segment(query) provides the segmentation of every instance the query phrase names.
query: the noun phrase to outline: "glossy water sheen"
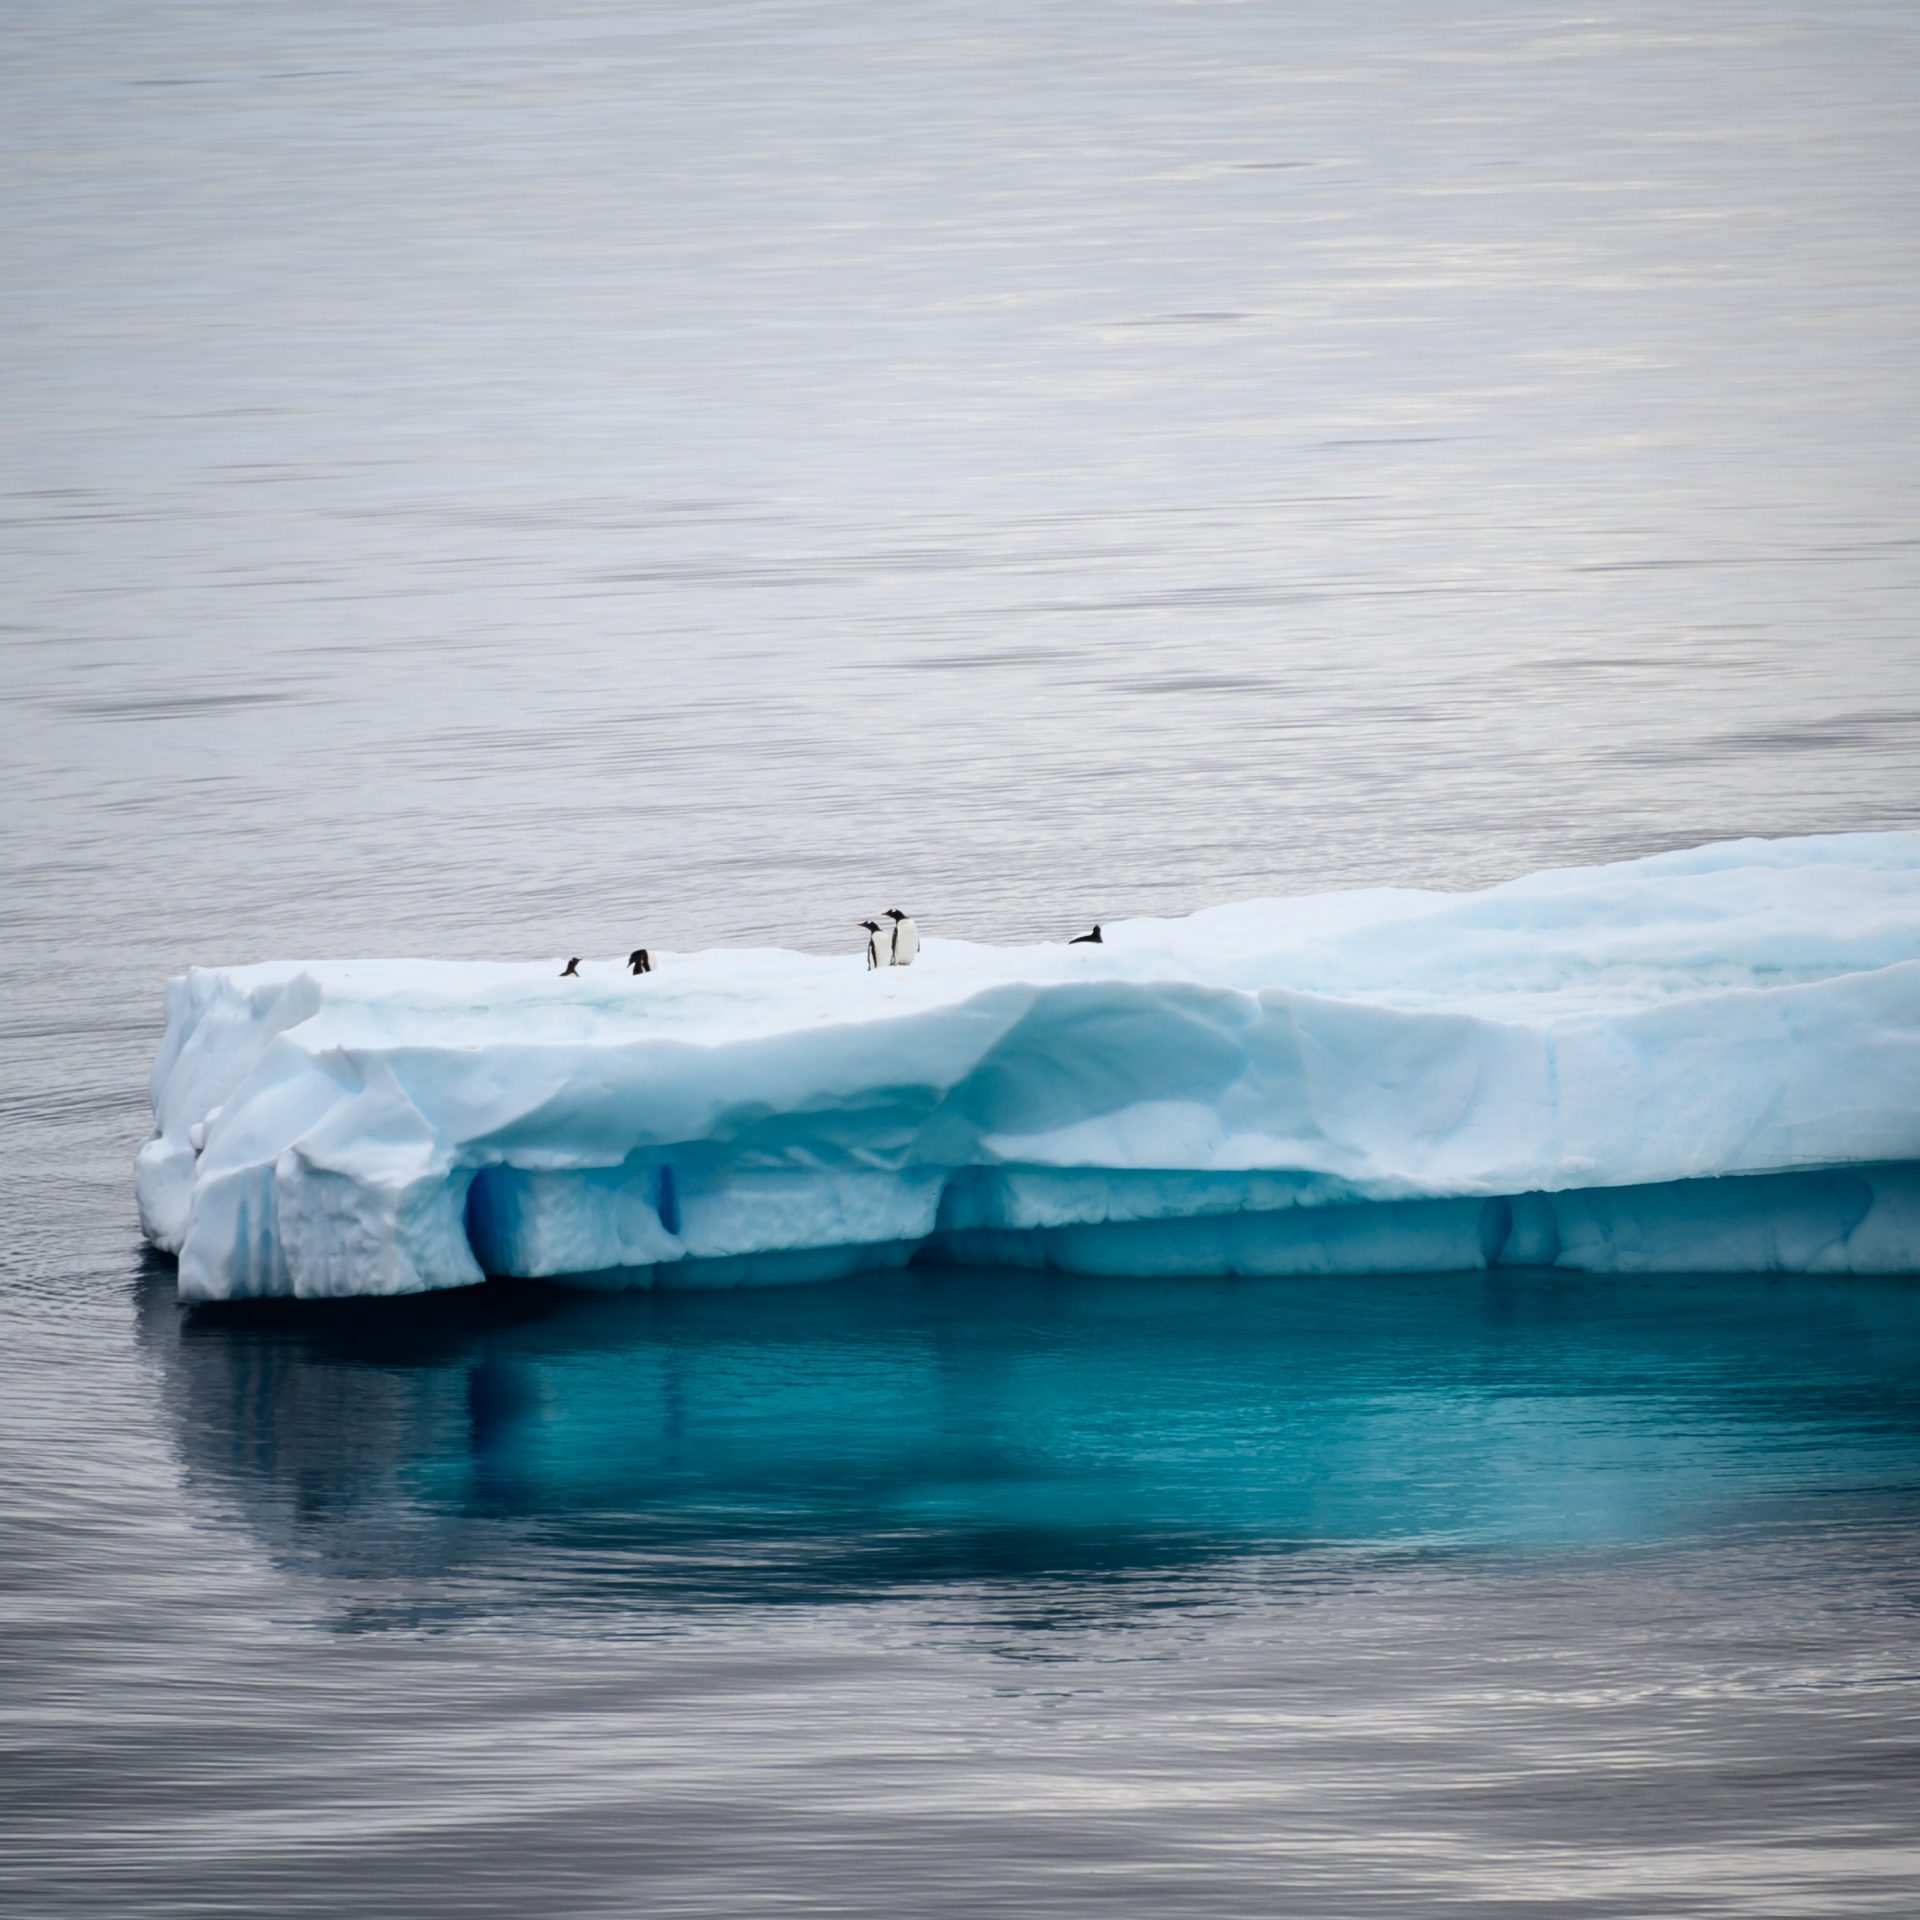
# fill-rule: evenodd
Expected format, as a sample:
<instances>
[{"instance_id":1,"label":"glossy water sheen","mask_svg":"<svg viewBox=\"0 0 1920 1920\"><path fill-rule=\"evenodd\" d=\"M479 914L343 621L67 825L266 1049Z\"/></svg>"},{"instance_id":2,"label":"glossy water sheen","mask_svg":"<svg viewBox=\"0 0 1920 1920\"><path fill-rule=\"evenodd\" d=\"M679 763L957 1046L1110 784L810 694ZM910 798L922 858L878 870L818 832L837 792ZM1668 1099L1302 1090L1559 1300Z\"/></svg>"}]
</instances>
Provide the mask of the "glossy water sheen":
<instances>
[{"instance_id":1,"label":"glossy water sheen","mask_svg":"<svg viewBox=\"0 0 1920 1920\"><path fill-rule=\"evenodd\" d=\"M962 1914L1911 1914L1920 1698L1920 1305L1909 1283L1468 1281L1153 1286L917 1273L857 1288L652 1302L509 1293L384 1312L186 1321L135 1240L129 1182L164 975L193 960L358 952L531 956L772 939L859 956L852 921L898 902L932 931L1022 938L1254 892L1382 879L1448 885L1729 834L1913 825L1918 819L1920 48L1905 4L1294 4L246 4L72 0L11 10L0 77L0 1467L0 1907L32 1916Z\"/></svg>"}]
</instances>

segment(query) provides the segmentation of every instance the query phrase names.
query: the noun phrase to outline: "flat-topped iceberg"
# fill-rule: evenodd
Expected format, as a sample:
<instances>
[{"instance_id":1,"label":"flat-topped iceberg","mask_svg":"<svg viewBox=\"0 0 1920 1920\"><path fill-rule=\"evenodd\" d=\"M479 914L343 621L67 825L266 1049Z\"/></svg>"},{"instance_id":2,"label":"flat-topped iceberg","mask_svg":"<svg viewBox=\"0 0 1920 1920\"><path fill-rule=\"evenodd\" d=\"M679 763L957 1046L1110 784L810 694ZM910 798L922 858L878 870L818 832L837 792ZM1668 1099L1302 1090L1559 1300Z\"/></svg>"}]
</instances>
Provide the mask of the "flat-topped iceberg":
<instances>
[{"instance_id":1,"label":"flat-topped iceberg","mask_svg":"<svg viewBox=\"0 0 1920 1920\"><path fill-rule=\"evenodd\" d=\"M814 1278L928 1255L1111 1272L1354 1273L1552 1263L1590 1271L1920 1271L1920 833L1732 842L1609 867L1543 873L1472 895L1380 890L1240 903L1177 920L1108 924L1104 945L1000 947L929 938L915 966L868 973L860 950L828 958L772 949L660 954L644 978L607 959L560 980L557 966L328 961L195 969L171 985L136 1188L147 1237L177 1254L186 1299L403 1293L513 1274L625 1287Z\"/></svg>"}]
</instances>

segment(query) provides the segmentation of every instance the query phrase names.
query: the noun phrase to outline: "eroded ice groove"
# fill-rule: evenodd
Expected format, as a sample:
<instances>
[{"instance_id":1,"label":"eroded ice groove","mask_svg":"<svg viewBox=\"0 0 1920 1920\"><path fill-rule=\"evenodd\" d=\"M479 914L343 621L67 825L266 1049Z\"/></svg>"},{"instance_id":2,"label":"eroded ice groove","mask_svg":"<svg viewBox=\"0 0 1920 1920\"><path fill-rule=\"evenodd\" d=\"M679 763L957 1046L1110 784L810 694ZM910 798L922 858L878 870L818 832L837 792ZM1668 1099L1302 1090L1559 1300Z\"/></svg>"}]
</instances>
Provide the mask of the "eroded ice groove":
<instances>
[{"instance_id":1,"label":"eroded ice groove","mask_svg":"<svg viewBox=\"0 0 1920 1920\"><path fill-rule=\"evenodd\" d=\"M555 966L374 962L197 969L169 987L167 1032L152 1077L155 1129L136 1172L143 1227L179 1259L184 1297L393 1293L473 1283L487 1272L625 1286L813 1279L933 1253L1097 1271L1332 1273L1554 1263L1590 1270L1920 1271L1920 834L1736 842L1605 868L1544 873L1473 895L1372 891L1238 904L1175 921L1109 923L1104 946L1002 948L930 939L913 969L867 973L862 958L753 950L656 955L656 972L636 980L611 958L562 981Z\"/></svg>"}]
</instances>

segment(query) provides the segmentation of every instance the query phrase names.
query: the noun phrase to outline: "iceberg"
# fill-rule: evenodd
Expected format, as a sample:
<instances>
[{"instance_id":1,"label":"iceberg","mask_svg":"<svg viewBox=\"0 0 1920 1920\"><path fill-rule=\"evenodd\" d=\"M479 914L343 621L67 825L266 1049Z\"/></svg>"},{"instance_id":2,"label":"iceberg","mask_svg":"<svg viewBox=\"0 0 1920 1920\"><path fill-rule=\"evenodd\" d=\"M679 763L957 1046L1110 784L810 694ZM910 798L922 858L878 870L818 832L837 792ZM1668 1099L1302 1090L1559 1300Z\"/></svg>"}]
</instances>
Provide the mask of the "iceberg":
<instances>
[{"instance_id":1,"label":"iceberg","mask_svg":"<svg viewBox=\"0 0 1920 1920\"><path fill-rule=\"evenodd\" d=\"M1906 1272L1920 1270L1920 832L1727 842L1599 868L1546 871L1475 893L1361 890L1224 905L1178 920L1108 921L1103 945L996 946L926 937L915 966L868 972L860 950L827 957L766 948L661 954L645 977L608 958L564 980L553 965L336 960L197 968L171 983L136 1186L143 1231L177 1260L184 1300L402 1294L508 1276L617 1288L806 1281L928 1258L1118 1274L1355 1274L1553 1265L1590 1272Z\"/></svg>"}]
</instances>

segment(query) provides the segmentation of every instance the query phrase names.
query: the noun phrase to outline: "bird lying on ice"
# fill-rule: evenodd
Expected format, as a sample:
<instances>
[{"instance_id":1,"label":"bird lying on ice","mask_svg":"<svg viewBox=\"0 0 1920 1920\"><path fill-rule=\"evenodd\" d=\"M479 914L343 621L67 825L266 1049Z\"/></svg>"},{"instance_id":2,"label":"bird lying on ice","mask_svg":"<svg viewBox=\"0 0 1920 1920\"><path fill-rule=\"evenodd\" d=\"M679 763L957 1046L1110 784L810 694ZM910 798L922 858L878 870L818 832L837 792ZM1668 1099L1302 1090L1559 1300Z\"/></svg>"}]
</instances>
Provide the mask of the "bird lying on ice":
<instances>
[{"instance_id":1,"label":"bird lying on ice","mask_svg":"<svg viewBox=\"0 0 1920 1920\"><path fill-rule=\"evenodd\" d=\"M1077 936L1070 940L1067 944L1104 944L1101 926L1097 922L1089 933Z\"/></svg>"}]
</instances>

